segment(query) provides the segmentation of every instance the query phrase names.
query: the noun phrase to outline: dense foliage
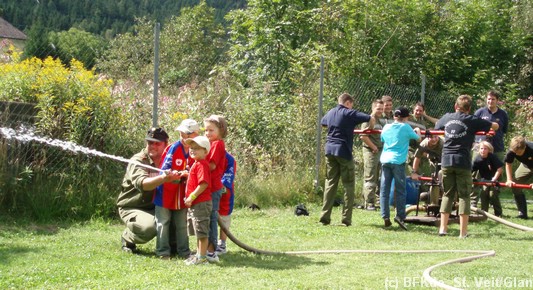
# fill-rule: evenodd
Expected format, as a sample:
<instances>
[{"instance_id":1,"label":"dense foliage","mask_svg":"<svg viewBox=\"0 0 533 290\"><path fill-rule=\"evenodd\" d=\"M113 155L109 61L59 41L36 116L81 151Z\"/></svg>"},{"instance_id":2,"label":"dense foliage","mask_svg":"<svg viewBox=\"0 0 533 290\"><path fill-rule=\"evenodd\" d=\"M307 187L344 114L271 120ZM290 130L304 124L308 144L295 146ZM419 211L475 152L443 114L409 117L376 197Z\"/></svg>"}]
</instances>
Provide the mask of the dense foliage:
<instances>
[{"instance_id":1,"label":"dense foliage","mask_svg":"<svg viewBox=\"0 0 533 290\"><path fill-rule=\"evenodd\" d=\"M70 28L68 31L54 32L50 32L48 39L52 49L51 55L60 59L65 64L69 64L73 58L74 59L78 60L88 68L92 68L95 64L96 60L102 56L107 47L107 41L100 37L91 33L74 28Z\"/></svg>"},{"instance_id":2,"label":"dense foliage","mask_svg":"<svg viewBox=\"0 0 533 290\"><path fill-rule=\"evenodd\" d=\"M47 58L43 60L36 58L27 59L20 61L15 53L13 63L0 63L0 101L17 101L34 103L38 111L33 132L38 135L68 141L102 151L115 154L124 148L122 141L117 144L116 135L123 131L127 115L123 114L122 108L116 106L111 95L112 82L96 75L94 71L85 69L80 61L73 60L68 68L58 59ZM105 160L91 160L87 162L86 156L68 154L55 147L36 146L38 144L8 144L3 139L0 143L0 157L1 162L0 202L4 208L22 213L28 213L36 217L54 217L106 215L113 211L114 199L107 193L109 184L117 182L116 175L121 165ZM108 172L101 176L95 177L94 172Z\"/></svg>"},{"instance_id":3,"label":"dense foliage","mask_svg":"<svg viewBox=\"0 0 533 290\"><path fill-rule=\"evenodd\" d=\"M224 31L221 25L214 23L214 9L203 3L192 8L184 8L181 15L170 19L165 26L161 28L160 45L160 59L161 85L178 87L193 82L200 82L206 79L213 66L222 61ZM144 19L139 19L134 28L136 33L124 33L111 42L109 51L99 60L98 68L115 79L129 79L144 82L153 78L154 49L153 44L155 22Z\"/></svg>"},{"instance_id":4,"label":"dense foliage","mask_svg":"<svg viewBox=\"0 0 533 290\"><path fill-rule=\"evenodd\" d=\"M513 122L509 136L531 132L531 100L527 100L533 86L533 19L527 12L532 8L530 1L485 0L473 1L382 0L368 1L359 0L339 1L249 0L246 9L232 11L226 16L229 26L225 27L216 21L218 11L204 1L166 19L161 27L158 96L158 124L169 130L174 141L178 136L173 129L184 118L202 119L211 114L223 114L228 119L230 132L226 140L228 150L236 156L239 165L237 190L250 194L236 202L262 202L270 204L285 204L308 198L313 190L311 179L314 171L317 142L316 116L335 105L337 96L344 90L356 96L358 109L368 113L372 99L390 93L398 105L411 105L419 99L421 74L427 78L426 104L434 106L431 113L440 114L452 110L455 96L467 92L480 101L490 88L502 91L503 107L509 111ZM128 132L114 135L115 142L124 145L119 154L127 157L140 148L144 131L151 125L154 70L154 28L156 21L154 17L139 17L129 29L106 43L101 33L78 26L49 34L38 24L30 30L34 40L26 46L26 57L37 56L57 66L59 72L91 67L96 59L91 79L112 79L114 83L101 86L75 85L66 74L50 74L50 83L34 82L39 88L27 85L40 67L22 66L19 72L0 75L2 99L42 103L39 108L54 111L40 113L40 121L51 126L47 133L54 137L65 138L108 151L112 148L99 145L104 132ZM325 58L324 105L321 112L318 104L320 56ZM88 97L103 90L110 92L110 97L84 108ZM46 93L41 101L34 90ZM142 7L150 1L134 2ZM50 54L63 61L47 59ZM111 6L128 1L115 1ZM55 82L55 77L67 79ZM96 136L83 137L82 133Z\"/></svg>"},{"instance_id":5,"label":"dense foliage","mask_svg":"<svg viewBox=\"0 0 533 290\"><path fill-rule=\"evenodd\" d=\"M300 51L314 51L329 57L331 71L344 79L361 78L406 85L419 84L421 72L430 80L428 85L435 89L474 94L495 86L503 90L518 81L518 71L531 64L530 54L531 48L531 27L524 24L524 15L520 14L521 7L530 8L527 1L510 2L505 0L491 1L329 1L325 3L321 1L281 1L251 0L247 10L230 12L228 18L232 20L231 32L230 65L238 75L283 83L290 81L290 72L302 64L309 64L310 59L301 58ZM527 94L527 87L520 93Z\"/></svg>"},{"instance_id":6,"label":"dense foliage","mask_svg":"<svg viewBox=\"0 0 533 290\"><path fill-rule=\"evenodd\" d=\"M182 8L196 6L201 0L95 0L27 0L23 1L17 0L2 0L0 4L0 16L7 20L20 30L27 30L35 24L42 26L49 31L59 31L68 30L72 27L105 37L109 39L120 33L131 32L135 17L146 17L152 20L163 22L172 16L179 15ZM245 7L247 1L243 0L220 1L214 0L207 0L207 4L215 9L214 19L219 23L224 22L224 16L229 10Z\"/></svg>"}]
</instances>

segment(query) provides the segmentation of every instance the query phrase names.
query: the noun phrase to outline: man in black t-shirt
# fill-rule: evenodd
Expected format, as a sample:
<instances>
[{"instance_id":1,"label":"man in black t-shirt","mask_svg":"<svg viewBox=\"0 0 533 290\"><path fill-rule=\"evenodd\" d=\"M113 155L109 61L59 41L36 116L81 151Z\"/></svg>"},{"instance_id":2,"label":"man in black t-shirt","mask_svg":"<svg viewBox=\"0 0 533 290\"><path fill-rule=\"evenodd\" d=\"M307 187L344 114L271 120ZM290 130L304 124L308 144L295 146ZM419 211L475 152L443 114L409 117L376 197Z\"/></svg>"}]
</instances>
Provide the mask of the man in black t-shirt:
<instances>
[{"instance_id":1,"label":"man in black t-shirt","mask_svg":"<svg viewBox=\"0 0 533 290\"><path fill-rule=\"evenodd\" d=\"M470 153L475 137L475 132L482 131L497 130L499 126L497 123L492 123L469 114L472 102L472 98L467 95L462 95L457 98L455 105L455 113L446 113L436 124L435 130L445 130L445 139L441 161L442 173L442 181L444 192L440 209L441 217L441 222L439 231L439 235L446 235L449 217L455 199L455 195L458 195L459 201L460 238L467 237L467 228L470 211L470 193L472 189L471 162L471 157Z\"/></svg>"},{"instance_id":2,"label":"man in black t-shirt","mask_svg":"<svg viewBox=\"0 0 533 290\"><path fill-rule=\"evenodd\" d=\"M512 139L510 145L510 149L507 153L504 160L507 178L506 185L510 188L515 182L523 184L533 181L533 142L526 142L525 138L521 136L517 136ZM518 210L518 218L526 219L528 218L526 198L521 188L512 188L512 190ZM512 164L516 158L520 163L520 165L514 173L514 179L513 181L512 168ZM533 188L533 182L529 185Z\"/></svg>"}]
</instances>

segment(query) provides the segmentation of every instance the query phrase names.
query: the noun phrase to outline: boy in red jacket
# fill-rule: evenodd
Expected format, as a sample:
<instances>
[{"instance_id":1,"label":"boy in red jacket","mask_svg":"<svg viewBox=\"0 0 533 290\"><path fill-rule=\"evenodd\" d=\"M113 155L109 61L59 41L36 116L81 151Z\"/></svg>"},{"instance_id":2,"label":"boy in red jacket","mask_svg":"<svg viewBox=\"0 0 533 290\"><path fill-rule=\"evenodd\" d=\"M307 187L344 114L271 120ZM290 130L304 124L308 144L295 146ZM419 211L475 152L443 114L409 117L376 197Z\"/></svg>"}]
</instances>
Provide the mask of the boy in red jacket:
<instances>
[{"instance_id":1,"label":"boy in red jacket","mask_svg":"<svg viewBox=\"0 0 533 290\"><path fill-rule=\"evenodd\" d=\"M189 241L187 231L187 208L184 203L186 186L186 181L188 174L188 170L194 161L189 155L189 147L182 141L188 138L193 138L199 135L199 126L197 122L191 119L184 119L176 129L180 132L180 139L166 148L162 155L161 169L166 170L174 170L180 172L180 179L174 182L168 182L161 185L157 188L152 201L155 205L155 214L157 234L156 245L156 255L163 259L168 260L172 254L176 254L181 258L187 258L190 256Z\"/></svg>"},{"instance_id":2,"label":"boy in red jacket","mask_svg":"<svg viewBox=\"0 0 533 290\"><path fill-rule=\"evenodd\" d=\"M206 257L207 253L208 238L210 223L210 217L212 209L211 192L211 179L208 160L207 162L206 157L210 149L210 143L206 136L198 136L192 139L186 139L185 144L189 145L190 155L195 161L190 170L187 182L185 205L189 207L188 214L189 231L192 227L194 233L189 232L190 235L194 234L197 238L197 254L191 257L184 262L188 265L197 265L209 263Z\"/></svg>"}]
</instances>

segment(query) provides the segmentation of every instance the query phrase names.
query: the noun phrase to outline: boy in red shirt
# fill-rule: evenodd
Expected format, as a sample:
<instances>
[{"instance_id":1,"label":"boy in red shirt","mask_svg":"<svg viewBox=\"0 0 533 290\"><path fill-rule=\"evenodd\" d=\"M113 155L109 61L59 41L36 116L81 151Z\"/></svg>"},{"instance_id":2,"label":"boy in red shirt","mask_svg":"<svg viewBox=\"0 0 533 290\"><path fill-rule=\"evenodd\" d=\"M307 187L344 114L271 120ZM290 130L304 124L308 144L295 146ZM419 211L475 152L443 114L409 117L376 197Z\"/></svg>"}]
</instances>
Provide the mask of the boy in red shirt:
<instances>
[{"instance_id":1,"label":"boy in red shirt","mask_svg":"<svg viewBox=\"0 0 533 290\"><path fill-rule=\"evenodd\" d=\"M183 142L189 146L189 151L190 155L195 161L190 170L187 182L185 205L189 207L188 214L189 234L194 234L197 238L197 254L191 257L184 262L188 265L194 265L207 264L208 261L206 257L207 251L210 222L210 217L212 209L211 192L211 177L209 168L209 164L206 157L210 149L210 143L206 136L198 136L192 139L187 139Z\"/></svg>"}]
</instances>

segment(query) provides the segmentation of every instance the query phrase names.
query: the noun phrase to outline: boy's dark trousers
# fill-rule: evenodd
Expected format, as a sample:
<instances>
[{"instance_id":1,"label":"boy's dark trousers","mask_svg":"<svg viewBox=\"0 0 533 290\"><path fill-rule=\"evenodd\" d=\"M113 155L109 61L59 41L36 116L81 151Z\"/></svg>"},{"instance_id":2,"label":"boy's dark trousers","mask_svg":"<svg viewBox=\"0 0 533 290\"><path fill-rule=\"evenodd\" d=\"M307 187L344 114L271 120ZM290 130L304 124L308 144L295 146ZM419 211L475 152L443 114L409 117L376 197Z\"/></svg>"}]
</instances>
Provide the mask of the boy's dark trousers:
<instances>
[{"instance_id":1,"label":"boy's dark trousers","mask_svg":"<svg viewBox=\"0 0 533 290\"><path fill-rule=\"evenodd\" d=\"M494 209L494 215L499 216L503 215L502 214L502 208L501 203L499 197L499 192L500 192L499 188L498 188L494 186L483 186L481 189L480 195L481 205L481 209L487 213L489 209L489 205L492 205Z\"/></svg>"}]
</instances>

